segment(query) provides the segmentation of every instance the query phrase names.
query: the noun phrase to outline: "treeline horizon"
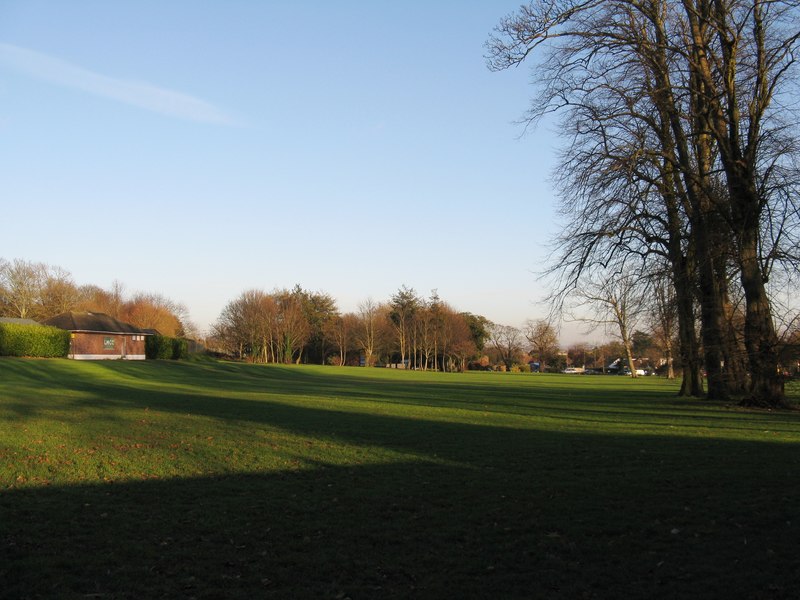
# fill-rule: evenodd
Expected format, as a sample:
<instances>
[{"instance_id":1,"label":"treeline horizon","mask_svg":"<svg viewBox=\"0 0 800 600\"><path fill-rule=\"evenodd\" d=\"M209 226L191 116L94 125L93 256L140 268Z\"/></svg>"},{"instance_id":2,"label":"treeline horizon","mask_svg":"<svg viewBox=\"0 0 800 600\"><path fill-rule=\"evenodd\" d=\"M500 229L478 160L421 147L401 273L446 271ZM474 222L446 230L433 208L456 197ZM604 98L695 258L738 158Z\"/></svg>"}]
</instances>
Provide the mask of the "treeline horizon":
<instances>
[{"instance_id":1,"label":"treeline horizon","mask_svg":"<svg viewBox=\"0 0 800 600\"><path fill-rule=\"evenodd\" d=\"M156 292L126 292L125 285L116 279L108 290L94 284L77 284L68 269L39 262L0 258L0 316L44 320L67 311L100 312L142 328L154 329L167 336L202 339L209 349L234 358L262 362L356 365L401 364L413 369L458 370L495 367L504 370L528 370L529 363L538 362L543 369L561 369L570 365L604 367L612 358L625 355L621 344L612 341L600 345L577 342L562 352L556 328L545 319L528 320L522 328L490 322L486 317L457 309L439 297L435 290L426 298L404 284L384 302L366 298L355 311L341 311L331 294L301 288L245 291L225 306L206 336L191 321L187 307ZM648 333L639 331L638 352L654 363L662 353Z\"/></svg>"},{"instance_id":2,"label":"treeline horizon","mask_svg":"<svg viewBox=\"0 0 800 600\"><path fill-rule=\"evenodd\" d=\"M545 319L528 320L523 328L494 323L485 317L456 309L441 298L435 289L426 298L404 284L388 299L381 302L368 298L359 304L357 311L340 312L333 297L324 292L311 292L297 285L293 289L247 290L226 305L207 340L209 348L226 355L261 363L303 363L360 366L393 366L418 370L463 371L469 369L491 369L527 372L535 362L540 370L560 370L572 364L604 371L610 362L626 357L626 348L618 340L596 345L577 343L562 352L556 328ZM670 362L659 345L657 337L637 329L632 346L640 365L651 369ZM670 363L666 375L673 377Z\"/></svg>"},{"instance_id":3,"label":"treeline horizon","mask_svg":"<svg viewBox=\"0 0 800 600\"><path fill-rule=\"evenodd\" d=\"M490 337L491 322L484 317L456 310L433 292L429 298L420 297L414 289L404 285L386 303L368 299L360 303L357 312L340 312L334 298L329 293L308 291L297 285L291 289L276 289L271 292L256 289L245 291L226 305L212 329L211 343L227 354L264 363L302 363L373 366L387 363L400 364L414 369L464 370L468 361L480 354Z\"/></svg>"}]
</instances>

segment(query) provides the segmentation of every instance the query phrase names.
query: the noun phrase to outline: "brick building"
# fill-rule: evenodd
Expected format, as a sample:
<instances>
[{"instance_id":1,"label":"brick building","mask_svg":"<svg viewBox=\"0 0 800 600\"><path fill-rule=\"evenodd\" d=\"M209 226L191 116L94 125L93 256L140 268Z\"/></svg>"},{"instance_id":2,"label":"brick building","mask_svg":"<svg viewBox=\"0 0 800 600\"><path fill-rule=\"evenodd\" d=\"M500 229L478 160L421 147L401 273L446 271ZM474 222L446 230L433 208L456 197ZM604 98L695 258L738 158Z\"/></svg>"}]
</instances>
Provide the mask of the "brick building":
<instances>
[{"instance_id":1,"label":"brick building","mask_svg":"<svg viewBox=\"0 0 800 600\"><path fill-rule=\"evenodd\" d=\"M71 331L70 349L68 357L78 360L97 360L112 359L145 360L145 337L151 333L102 313L82 312L65 312L46 320L43 324Z\"/></svg>"}]
</instances>

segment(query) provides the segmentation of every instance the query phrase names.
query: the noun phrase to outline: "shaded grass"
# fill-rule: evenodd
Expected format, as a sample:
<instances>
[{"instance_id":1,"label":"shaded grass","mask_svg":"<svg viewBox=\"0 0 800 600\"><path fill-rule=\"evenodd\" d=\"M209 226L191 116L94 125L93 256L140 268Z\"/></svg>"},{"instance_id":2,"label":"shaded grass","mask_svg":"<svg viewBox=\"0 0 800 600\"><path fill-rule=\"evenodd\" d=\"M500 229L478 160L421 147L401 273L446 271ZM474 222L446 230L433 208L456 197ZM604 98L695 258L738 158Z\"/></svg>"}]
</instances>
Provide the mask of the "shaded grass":
<instances>
[{"instance_id":1,"label":"shaded grass","mask_svg":"<svg viewBox=\"0 0 800 600\"><path fill-rule=\"evenodd\" d=\"M665 380L531 375L410 373L385 370L260 366L229 363L90 363L4 360L0 362L0 577L7 597L430 597L679 597L684 596L795 597L800 589L800 561L797 556L800 459L800 414L751 411L675 398L676 385Z\"/></svg>"}]
</instances>

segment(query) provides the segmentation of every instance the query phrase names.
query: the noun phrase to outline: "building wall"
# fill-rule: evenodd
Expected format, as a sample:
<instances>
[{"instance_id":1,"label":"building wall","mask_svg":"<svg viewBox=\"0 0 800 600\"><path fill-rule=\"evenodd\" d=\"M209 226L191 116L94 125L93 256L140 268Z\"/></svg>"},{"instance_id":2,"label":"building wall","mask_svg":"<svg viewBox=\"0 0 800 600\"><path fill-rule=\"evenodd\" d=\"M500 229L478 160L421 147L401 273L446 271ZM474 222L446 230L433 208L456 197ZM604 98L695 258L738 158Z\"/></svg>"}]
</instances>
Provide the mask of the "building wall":
<instances>
[{"instance_id":1,"label":"building wall","mask_svg":"<svg viewBox=\"0 0 800 600\"><path fill-rule=\"evenodd\" d=\"M145 347L144 336L137 336L125 334L97 333L76 332L71 334L71 340L70 357L79 360L95 360L112 359L145 360Z\"/></svg>"}]
</instances>

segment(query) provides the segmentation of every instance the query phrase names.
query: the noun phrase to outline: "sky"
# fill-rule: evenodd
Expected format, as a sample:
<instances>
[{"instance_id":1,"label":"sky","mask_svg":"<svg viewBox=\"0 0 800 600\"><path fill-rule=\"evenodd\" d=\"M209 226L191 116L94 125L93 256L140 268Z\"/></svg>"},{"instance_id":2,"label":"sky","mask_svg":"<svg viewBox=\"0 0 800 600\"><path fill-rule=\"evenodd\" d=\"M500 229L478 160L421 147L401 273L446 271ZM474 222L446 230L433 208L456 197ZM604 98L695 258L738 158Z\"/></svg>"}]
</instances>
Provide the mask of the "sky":
<instances>
[{"instance_id":1,"label":"sky","mask_svg":"<svg viewBox=\"0 0 800 600\"><path fill-rule=\"evenodd\" d=\"M227 303L247 289L303 288L332 294L342 311L353 311L367 298L384 302L404 284L426 297L434 290L456 309L483 315L494 322L517 326L547 313L540 301L546 292L537 275L545 266L549 241L558 231L555 193L549 182L559 141L547 122L526 133L519 123L533 93L529 67L494 74L486 68L484 43L500 19L517 8L520 0L371 2L210 1L74 1L0 0L0 173L3 194L0 257L43 262L70 270L77 284L109 285L119 279L129 292L157 292L186 305L195 324L207 330Z\"/></svg>"}]
</instances>

